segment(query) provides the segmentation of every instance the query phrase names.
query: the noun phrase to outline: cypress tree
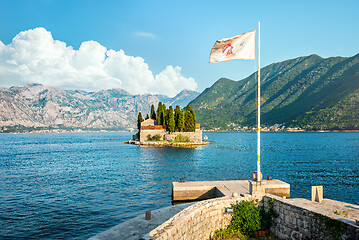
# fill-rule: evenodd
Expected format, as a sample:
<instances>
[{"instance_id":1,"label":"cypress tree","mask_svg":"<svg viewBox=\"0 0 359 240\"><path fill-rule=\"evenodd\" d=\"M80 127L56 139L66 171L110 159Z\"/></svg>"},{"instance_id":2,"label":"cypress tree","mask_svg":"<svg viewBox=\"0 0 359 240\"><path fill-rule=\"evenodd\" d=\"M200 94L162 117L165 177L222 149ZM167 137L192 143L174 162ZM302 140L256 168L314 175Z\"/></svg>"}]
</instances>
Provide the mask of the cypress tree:
<instances>
[{"instance_id":1,"label":"cypress tree","mask_svg":"<svg viewBox=\"0 0 359 240\"><path fill-rule=\"evenodd\" d=\"M156 119L156 115L154 106L152 103L151 107L151 111L150 115L151 119L157 120Z\"/></svg>"},{"instance_id":2,"label":"cypress tree","mask_svg":"<svg viewBox=\"0 0 359 240\"><path fill-rule=\"evenodd\" d=\"M159 110L158 125L163 125L164 123L163 113L163 109L162 108Z\"/></svg>"},{"instance_id":3,"label":"cypress tree","mask_svg":"<svg viewBox=\"0 0 359 240\"><path fill-rule=\"evenodd\" d=\"M184 131L189 132L194 132L196 128L196 123L194 111L191 108L189 104L186 108L185 114L184 119L185 117L184 126Z\"/></svg>"},{"instance_id":4,"label":"cypress tree","mask_svg":"<svg viewBox=\"0 0 359 240\"><path fill-rule=\"evenodd\" d=\"M145 118L145 120L149 119L149 115L147 114Z\"/></svg>"},{"instance_id":5,"label":"cypress tree","mask_svg":"<svg viewBox=\"0 0 359 240\"><path fill-rule=\"evenodd\" d=\"M184 115L184 131L187 132L188 132L190 128L191 117L190 110L189 112L187 107Z\"/></svg>"},{"instance_id":6,"label":"cypress tree","mask_svg":"<svg viewBox=\"0 0 359 240\"><path fill-rule=\"evenodd\" d=\"M157 113L157 117L158 125L162 125L161 119L162 107L162 102L159 102L158 104Z\"/></svg>"},{"instance_id":7,"label":"cypress tree","mask_svg":"<svg viewBox=\"0 0 359 240\"><path fill-rule=\"evenodd\" d=\"M178 120L177 131L182 132L184 129L184 113L183 109L181 109L178 114Z\"/></svg>"},{"instance_id":8,"label":"cypress tree","mask_svg":"<svg viewBox=\"0 0 359 240\"><path fill-rule=\"evenodd\" d=\"M170 133L175 131L175 121L173 111L173 109L171 105L168 110L168 130Z\"/></svg>"},{"instance_id":9,"label":"cypress tree","mask_svg":"<svg viewBox=\"0 0 359 240\"><path fill-rule=\"evenodd\" d=\"M192 131L195 132L196 130L196 119L194 110L191 108L190 111L191 109L192 117Z\"/></svg>"},{"instance_id":10,"label":"cypress tree","mask_svg":"<svg viewBox=\"0 0 359 240\"><path fill-rule=\"evenodd\" d=\"M167 127L169 123L169 119L170 109L168 109L166 111L165 120L165 124ZM170 108L172 109L172 113L173 115L173 110L171 105Z\"/></svg>"},{"instance_id":11,"label":"cypress tree","mask_svg":"<svg viewBox=\"0 0 359 240\"><path fill-rule=\"evenodd\" d=\"M137 121L137 125L139 132L141 128L141 122L145 121L144 120L142 116L141 112L139 112Z\"/></svg>"},{"instance_id":12,"label":"cypress tree","mask_svg":"<svg viewBox=\"0 0 359 240\"><path fill-rule=\"evenodd\" d=\"M166 125L166 115L167 111L166 106L165 104L162 104L162 108L161 119L161 125Z\"/></svg>"},{"instance_id":13,"label":"cypress tree","mask_svg":"<svg viewBox=\"0 0 359 240\"><path fill-rule=\"evenodd\" d=\"M179 106L177 104L176 107L174 111L175 126L175 129L178 130L178 123L179 113L181 110Z\"/></svg>"}]
</instances>

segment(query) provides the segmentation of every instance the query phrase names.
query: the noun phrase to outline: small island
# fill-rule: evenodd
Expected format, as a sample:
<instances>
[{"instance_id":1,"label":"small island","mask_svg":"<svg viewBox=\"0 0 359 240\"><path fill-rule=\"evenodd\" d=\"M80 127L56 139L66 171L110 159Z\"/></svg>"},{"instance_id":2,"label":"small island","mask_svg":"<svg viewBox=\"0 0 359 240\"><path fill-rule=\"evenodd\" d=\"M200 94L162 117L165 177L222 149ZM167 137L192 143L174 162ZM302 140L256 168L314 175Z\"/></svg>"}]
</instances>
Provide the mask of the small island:
<instances>
[{"instance_id":1,"label":"small island","mask_svg":"<svg viewBox=\"0 0 359 240\"><path fill-rule=\"evenodd\" d=\"M177 105L174 111L171 105L167 110L166 105L159 101L157 111L155 111L154 105L152 105L150 115L148 113L144 121L141 112L139 112L137 121L138 133L133 136L133 140L127 141L125 143L143 146L156 146L160 147L164 146L179 147L195 147L208 144L208 141L202 141L202 131L199 124L196 123L195 113L189 104L184 111Z\"/></svg>"}]
</instances>

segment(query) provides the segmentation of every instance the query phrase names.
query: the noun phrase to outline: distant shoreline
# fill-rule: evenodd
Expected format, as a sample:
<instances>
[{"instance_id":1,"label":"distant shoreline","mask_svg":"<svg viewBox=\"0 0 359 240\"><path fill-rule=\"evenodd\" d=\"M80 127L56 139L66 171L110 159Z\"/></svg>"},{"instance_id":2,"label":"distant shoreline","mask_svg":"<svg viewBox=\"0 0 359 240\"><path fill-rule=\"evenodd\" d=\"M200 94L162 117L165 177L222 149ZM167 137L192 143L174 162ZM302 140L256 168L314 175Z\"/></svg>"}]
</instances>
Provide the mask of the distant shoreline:
<instances>
[{"instance_id":1,"label":"distant shoreline","mask_svg":"<svg viewBox=\"0 0 359 240\"><path fill-rule=\"evenodd\" d=\"M101 130L103 131L42 131L24 132L0 132L0 134L54 134L71 133L99 133L120 132L126 132L131 133L131 131L122 130L116 131L107 131ZM132 133L134 133L133 131Z\"/></svg>"},{"instance_id":2,"label":"distant shoreline","mask_svg":"<svg viewBox=\"0 0 359 240\"><path fill-rule=\"evenodd\" d=\"M119 132L125 133L123 132L132 133L136 133L132 131L123 130L113 131L108 130L92 131L77 130L73 131L55 131L47 130L45 131L41 131L21 132L0 132L0 134L42 134L47 133L51 134L72 133L105 133L110 132L114 133L116 132L121 133ZM294 131L261 131L261 133L314 133L312 132L319 133L323 132L325 133L332 132L330 133L339 132L341 133L346 132L359 132L359 130L325 130L313 131L315 130L308 131L302 130L298 131L292 130ZM201 130L204 132L208 133L212 132L217 133L225 133L229 132L234 133L256 133L256 131L244 131L224 130Z\"/></svg>"},{"instance_id":3,"label":"distant shoreline","mask_svg":"<svg viewBox=\"0 0 359 240\"><path fill-rule=\"evenodd\" d=\"M261 131L261 133L305 133L322 132L359 132L359 130L322 130L316 131L312 130L308 131L302 130L303 131L298 131L292 130L294 131ZM211 130L203 130L203 132L212 132L223 133L227 132L238 133L256 133L256 131L243 131L225 130L215 130L217 131Z\"/></svg>"}]
</instances>

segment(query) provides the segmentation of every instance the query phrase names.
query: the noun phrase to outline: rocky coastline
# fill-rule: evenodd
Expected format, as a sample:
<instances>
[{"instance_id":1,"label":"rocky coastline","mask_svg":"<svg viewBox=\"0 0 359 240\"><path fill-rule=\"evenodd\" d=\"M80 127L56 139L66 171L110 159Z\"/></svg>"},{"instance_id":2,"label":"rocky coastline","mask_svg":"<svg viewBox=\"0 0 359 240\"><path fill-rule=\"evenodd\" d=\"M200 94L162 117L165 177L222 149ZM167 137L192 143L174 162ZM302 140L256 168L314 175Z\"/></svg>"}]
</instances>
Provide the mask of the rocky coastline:
<instances>
[{"instance_id":1,"label":"rocky coastline","mask_svg":"<svg viewBox=\"0 0 359 240\"><path fill-rule=\"evenodd\" d=\"M191 148L196 147L209 144L210 143L206 141L198 142L178 142L160 141L139 141L132 140L124 142L126 144L132 144L140 146L162 147L172 147Z\"/></svg>"}]
</instances>

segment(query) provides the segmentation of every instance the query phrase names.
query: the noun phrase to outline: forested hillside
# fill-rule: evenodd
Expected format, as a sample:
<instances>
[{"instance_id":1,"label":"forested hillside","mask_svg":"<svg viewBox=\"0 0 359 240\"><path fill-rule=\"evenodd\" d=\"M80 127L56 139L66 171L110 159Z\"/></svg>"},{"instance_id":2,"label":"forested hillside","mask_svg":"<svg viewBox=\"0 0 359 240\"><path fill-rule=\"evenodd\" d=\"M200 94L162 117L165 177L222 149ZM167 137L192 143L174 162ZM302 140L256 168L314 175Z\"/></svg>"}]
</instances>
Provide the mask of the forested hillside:
<instances>
[{"instance_id":1,"label":"forested hillside","mask_svg":"<svg viewBox=\"0 0 359 240\"><path fill-rule=\"evenodd\" d=\"M261 122L265 125L269 126L277 123L311 129L359 129L359 54L349 58L340 57L322 58L317 55L311 55L272 64L261 69L261 114ZM226 130L231 123L252 126L256 124L257 80L256 73L238 82L223 78L219 80L190 103L197 114L197 121L207 129L220 127Z\"/></svg>"}]
</instances>

